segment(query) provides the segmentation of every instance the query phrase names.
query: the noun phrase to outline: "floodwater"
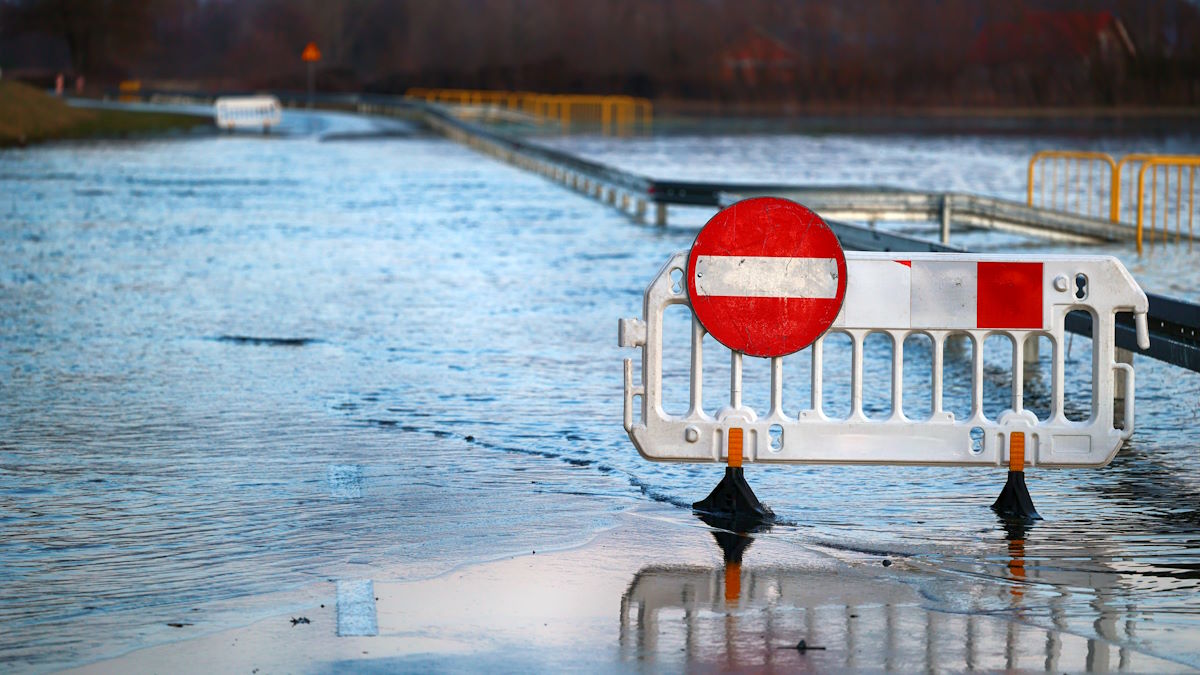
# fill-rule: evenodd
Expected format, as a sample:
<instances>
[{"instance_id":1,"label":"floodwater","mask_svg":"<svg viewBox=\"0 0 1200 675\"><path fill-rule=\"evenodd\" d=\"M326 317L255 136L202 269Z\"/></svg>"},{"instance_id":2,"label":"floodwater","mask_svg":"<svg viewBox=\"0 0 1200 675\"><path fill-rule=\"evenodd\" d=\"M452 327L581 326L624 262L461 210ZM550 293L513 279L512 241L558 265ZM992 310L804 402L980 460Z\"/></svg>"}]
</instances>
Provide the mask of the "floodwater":
<instances>
[{"instance_id":1,"label":"floodwater","mask_svg":"<svg viewBox=\"0 0 1200 675\"><path fill-rule=\"evenodd\" d=\"M289 111L284 133L143 141L73 143L0 153L0 665L44 671L178 638L176 622L213 630L288 610L253 600L319 580L353 577L427 578L467 563L576 545L614 524L617 514L655 501L686 512L716 482L720 468L655 465L639 459L621 428L621 359L634 354L616 347L616 319L641 313L641 291L671 252L688 248L702 216L665 229L634 225L617 211L453 144L385 121ZM1200 377L1139 357L1137 433L1108 469L1031 471L1029 483L1044 520L1029 528L1004 527L987 508L1003 483L1003 471L896 467L750 468L750 480L781 521L761 536L783 544L899 556L931 573L920 594L930 608L995 614L1200 667L1200 475L1191 431L1200 425ZM976 191L1019 198L1025 159L1042 141L983 138L870 137L571 140L582 151L655 176L694 166L675 177L868 183ZM1197 300L1196 257L1166 248L1152 264L1123 255L1150 288ZM990 371L984 406L1003 405L1003 355L985 349ZM1075 338L1068 387L1082 388L1089 341ZM766 365L747 359L747 403L762 395ZM868 378L891 357L871 352ZM965 388L948 387L947 395L961 406ZM1188 140L1156 139L1174 149Z\"/></svg>"}]
</instances>

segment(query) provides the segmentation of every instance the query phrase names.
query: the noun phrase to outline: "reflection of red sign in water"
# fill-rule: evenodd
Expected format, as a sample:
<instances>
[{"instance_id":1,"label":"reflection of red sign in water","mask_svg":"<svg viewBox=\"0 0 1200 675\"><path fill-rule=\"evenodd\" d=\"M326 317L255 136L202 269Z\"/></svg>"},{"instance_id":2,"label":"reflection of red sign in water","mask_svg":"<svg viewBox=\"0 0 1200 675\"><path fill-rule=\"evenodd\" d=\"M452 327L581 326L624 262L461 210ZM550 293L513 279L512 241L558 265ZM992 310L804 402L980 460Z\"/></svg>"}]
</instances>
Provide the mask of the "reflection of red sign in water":
<instances>
[{"instance_id":1,"label":"reflection of red sign in water","mask_svg":"<svg viewBox=\"0 0 1200 675\"><path fill-rule=\"evenodd\" d=\"M308 62L315 62L321 60L321 53L315 42L309 42L304 49L302 53L302 60Z\"/></svg>"},{"instance_id":2,"label":"reflection of red sign in water","mask_svg":"<svg viewBox=\"0 0 1200 675\"><path fill-rule=\"evenodd\" d=\"M845 296L847 279L845 258L838 239L819 216L807 208L789 200L768 197L743 200L716 214L698 234L688 257L687 288L695 316L714 338L732 350L759 357L783 356L807 347L828 329L837 316Z\"/></svg>"}]
</instances>

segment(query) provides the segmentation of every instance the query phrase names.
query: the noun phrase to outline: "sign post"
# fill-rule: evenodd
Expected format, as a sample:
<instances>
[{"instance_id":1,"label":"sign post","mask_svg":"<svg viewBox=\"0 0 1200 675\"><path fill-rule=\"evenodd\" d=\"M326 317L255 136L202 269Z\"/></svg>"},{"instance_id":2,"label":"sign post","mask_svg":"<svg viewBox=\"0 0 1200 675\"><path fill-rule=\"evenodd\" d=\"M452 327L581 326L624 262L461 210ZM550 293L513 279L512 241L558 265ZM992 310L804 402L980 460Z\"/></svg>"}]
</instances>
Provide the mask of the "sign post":
<instances>
[{"instance_id":1,"label":"sign post","mask_svg":"<svg viewBox=\"0 0 1200 675\"><path fill-rule=\"evenodd\" d=\"M313 104L315 77L315 65L321 58L321 53L315 42L309 42L304 49L302 53L302 60L307 63L307 106L310 110Z\"/></svg>"},{"instance_id":2,"label":"sign post","mask_svg":"<svg viewBox=\"0 0 1200 675\"><path fill-rule=\"evenodd\" d=\"M818 215L800 204L780 198L764 197L741 201L716 214L702 229L689 252L686 274L687 291L696 319L713 338L733 351L732 369L739 372L742 355L776 358L804 349L826 332L837 318L846 295L847 269L845 257L836 235ZM727 463L724 477L708 497L693 504L695 510L739 520L764 521L773 517L771 510L760 503L742 473L744 428L733 426L725 438Z\"/></svg>"}]
</instances>

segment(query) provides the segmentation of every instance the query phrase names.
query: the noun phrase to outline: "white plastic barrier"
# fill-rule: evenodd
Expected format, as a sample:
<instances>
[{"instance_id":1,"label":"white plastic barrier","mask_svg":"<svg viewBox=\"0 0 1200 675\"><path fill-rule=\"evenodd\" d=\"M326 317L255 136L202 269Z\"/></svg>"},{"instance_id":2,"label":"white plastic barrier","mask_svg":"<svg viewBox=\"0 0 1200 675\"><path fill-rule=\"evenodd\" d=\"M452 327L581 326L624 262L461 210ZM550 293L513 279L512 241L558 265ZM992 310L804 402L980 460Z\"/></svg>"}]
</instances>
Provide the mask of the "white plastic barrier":
<instances>
[{"instance_id":1,"label":"white plastic barrier","mask_svg":"<svg viewBox=\"0 0 1200 675\"><path fill-rule=\"evenodd\" d=\"M282 107L280 102L275 96L257 96L221 97L217 99L214 105L215 122L219 128L229 130L241 128L252 128L265 130L282 122Z\"/></svg>"},{"instance_id":2,"label":"white plastic barrier","mask_svg":"<svg viewBox=\"0 0 1200 675\"><path fill-rule=\"evenodd\" d=\"M664 412L662 393L663 315L670 305L690 305L683 278L688 252L675 253L644 292L644 319L621 319L619 327L620 346L642 348L641 383L634 384L632 359L624 362L624 426L641 455L655 461L801 463L967 465L1003 466L1008 460L1008 438L1019 431L1024 442L1024 463L1017 444L1014 463L1048 467L1104 466L1133 432L1134 373L1132 367L1115 359L1114 328L1116 312L1134 312L1139 345L1148 348L1147 297L1121 263L1109 256L1022 256L931 253L847 253L847 286L844 304L830 331L811 346L811 408L789 415L783 396L783 358L770 358L770 409L757 411L742 403L742 353L731 352L731 382L727 404L714 416L705 412L702 395L704 328L692 318L689 411L680 417ZM1068 312L1086 310L1093 320L1091 415L1086 421L1071 421L1064 411L1064 321ZM891 416L873 420L863 412L863 350L865 338L874 332L891 336ZM904 340L914 334L928 336L932 343L931 417L912 420L903 414ZM845 419L831 419L823 399L823 344L829 333L846 333L852 342L850 415ZM992 419L983 413L984 339L1001 334L1012 340L1012 407ZM1052 343L1052 401L1049 418L1042 420L1023 406L1023 370L1026 339L1044 337ZM955 335L972 341L971 415L961 420L943 406L945 345ZM1114 415L1114 389L1118 376L1124 381L1123 415ZM1012 298L1014 276L1030 291Z\"/></svg>"}]
</instances>

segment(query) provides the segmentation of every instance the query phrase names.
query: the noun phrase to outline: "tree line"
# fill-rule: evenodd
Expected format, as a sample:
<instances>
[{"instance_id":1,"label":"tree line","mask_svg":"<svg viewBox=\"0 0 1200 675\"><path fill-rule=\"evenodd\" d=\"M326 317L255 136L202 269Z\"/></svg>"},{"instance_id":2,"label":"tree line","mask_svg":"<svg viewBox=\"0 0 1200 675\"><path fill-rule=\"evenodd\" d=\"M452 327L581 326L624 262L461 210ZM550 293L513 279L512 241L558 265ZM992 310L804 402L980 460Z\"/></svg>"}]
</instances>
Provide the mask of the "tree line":
<instances>
[{"instance_id":1,"label":"tree line","mask_svg":"<svg viewBox=\"0 0 1200 675\"><path fill-rule=\"evenodd\" d=\"M1200 104L1200 11L1188 0L843 0L839 2L756 0L0 0L0 67L66 69L100 83L127 78L221 89L304 88L305 70L299 52L312 40L323 50L317 84L323 90L399 92L414 86L627 94L687 101L873 105L973 105Z\"/></svg>"}]
</instances>

